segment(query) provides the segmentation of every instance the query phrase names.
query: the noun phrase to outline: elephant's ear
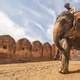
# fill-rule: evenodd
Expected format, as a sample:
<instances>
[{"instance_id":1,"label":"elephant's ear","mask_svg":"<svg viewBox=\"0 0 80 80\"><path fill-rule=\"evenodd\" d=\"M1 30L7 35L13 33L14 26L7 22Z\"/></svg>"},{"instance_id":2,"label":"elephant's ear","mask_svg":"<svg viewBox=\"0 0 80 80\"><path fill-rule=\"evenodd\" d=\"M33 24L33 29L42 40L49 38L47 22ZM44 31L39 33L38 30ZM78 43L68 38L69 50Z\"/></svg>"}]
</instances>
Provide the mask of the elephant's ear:
<instances>
[{"instance_id":1,"label":"elephant's ear","mask_svg":"<svg viewBox=\"0 0 80 80\"><path fill-rule=\"evenodd\" d=\"M80 26L79 28L80 24L80 11L78 11L74 13L74 19L73 26L79 30L80 30ZM79 24L79 25L78 26L78 24Z\"/></svg>"}]
</instances>

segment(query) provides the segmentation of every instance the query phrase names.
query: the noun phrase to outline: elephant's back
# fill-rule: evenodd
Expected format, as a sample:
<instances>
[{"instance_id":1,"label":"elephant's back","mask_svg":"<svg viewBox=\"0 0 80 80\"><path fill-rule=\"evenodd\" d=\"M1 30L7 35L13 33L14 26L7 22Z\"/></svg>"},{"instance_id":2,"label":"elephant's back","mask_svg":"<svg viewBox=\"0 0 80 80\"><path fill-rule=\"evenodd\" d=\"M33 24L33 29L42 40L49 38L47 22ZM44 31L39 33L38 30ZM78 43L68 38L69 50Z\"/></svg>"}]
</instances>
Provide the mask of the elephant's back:
<instances>
[{"instance_id":1,"label":"elephant's back","mask_svg":"<svg viewBox=\"0 0 80 80\"><path fill-rule=\"evenodd\" d=\"M74 14L74 15L76 18L80 18L80 11L76 11Z\"/></svg>"}]
</instances>

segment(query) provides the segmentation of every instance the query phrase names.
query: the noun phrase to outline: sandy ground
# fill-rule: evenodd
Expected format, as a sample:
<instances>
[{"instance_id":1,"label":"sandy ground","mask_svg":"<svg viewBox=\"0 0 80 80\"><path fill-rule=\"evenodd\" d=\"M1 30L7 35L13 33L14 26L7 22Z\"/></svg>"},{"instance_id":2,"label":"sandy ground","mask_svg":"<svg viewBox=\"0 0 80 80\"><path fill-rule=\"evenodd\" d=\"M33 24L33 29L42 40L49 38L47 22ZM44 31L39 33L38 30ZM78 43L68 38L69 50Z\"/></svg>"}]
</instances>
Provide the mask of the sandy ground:
<instances>
[{"instance_id":1,"label":"sandy ground","mask_svg":"<svg viewBox=\"0 0 80 80\"><path fill-rule=\"evenodd\" d=\"M48 61L44 62L39 62L27 63L23 63L9 64L0 64L0 80L80 80L80 61L70 61L70 73L68 74L63 75L63 74L58 73L58 70L60 63L59 61Z\"/></svg>"}]
</instances>

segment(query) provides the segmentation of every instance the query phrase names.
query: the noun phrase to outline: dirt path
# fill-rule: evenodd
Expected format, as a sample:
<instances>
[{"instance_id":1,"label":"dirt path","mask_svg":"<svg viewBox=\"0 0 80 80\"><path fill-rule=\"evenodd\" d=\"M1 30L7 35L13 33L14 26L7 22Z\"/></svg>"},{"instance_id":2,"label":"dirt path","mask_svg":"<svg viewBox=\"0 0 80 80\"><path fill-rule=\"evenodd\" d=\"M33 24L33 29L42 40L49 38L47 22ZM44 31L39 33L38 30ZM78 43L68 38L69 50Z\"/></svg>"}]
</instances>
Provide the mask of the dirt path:
<instances>
[{"instance_id":1,"label":"dirt path","mask_svg":"<svg viewBox=\"0 0 80 80\"><path fill-rule=\"evenodd\" d=\"M46 62L41 62L27 63L9 64L0 65L0 80L80 80L80 61L71 61L70 64L70 71L73 71L69 74L67 74L63 75L58 73L58 69L60 64L60 62L56 61L50 61Z\"/></svg>"}]
</instances>

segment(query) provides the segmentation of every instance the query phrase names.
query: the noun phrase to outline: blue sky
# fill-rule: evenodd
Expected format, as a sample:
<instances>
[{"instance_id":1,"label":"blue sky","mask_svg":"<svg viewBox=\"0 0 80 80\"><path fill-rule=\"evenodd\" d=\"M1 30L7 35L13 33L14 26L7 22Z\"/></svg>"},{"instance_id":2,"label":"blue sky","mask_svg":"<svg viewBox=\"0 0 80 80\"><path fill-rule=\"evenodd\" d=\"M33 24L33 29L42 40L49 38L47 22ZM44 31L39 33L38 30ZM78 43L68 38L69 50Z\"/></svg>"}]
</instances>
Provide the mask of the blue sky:
<instances>
[{"instance_id":1,"label":"blue sky","mask_svg":"<svg viewBox=\"0 0 80 80\"><path fill-rule=\"evenodd\" d=\"M52 39L53 35L52 37L52 32L54 25L55 20L57 15L62 11L64 10L64 4L67 2L69 2L77 8L80 9L80 0L0 0L0 35L4 34L8 34L12 36L15 40L17 40L24 37L28 38L30 41L39 40L42 42L48 42L52 43L53 42Z\"/></svg>"}]
</instances>

